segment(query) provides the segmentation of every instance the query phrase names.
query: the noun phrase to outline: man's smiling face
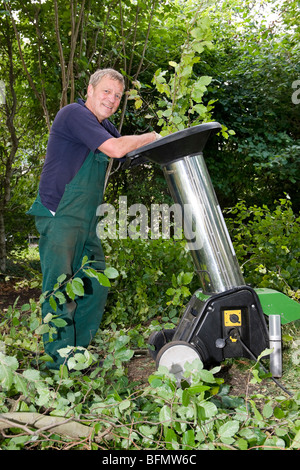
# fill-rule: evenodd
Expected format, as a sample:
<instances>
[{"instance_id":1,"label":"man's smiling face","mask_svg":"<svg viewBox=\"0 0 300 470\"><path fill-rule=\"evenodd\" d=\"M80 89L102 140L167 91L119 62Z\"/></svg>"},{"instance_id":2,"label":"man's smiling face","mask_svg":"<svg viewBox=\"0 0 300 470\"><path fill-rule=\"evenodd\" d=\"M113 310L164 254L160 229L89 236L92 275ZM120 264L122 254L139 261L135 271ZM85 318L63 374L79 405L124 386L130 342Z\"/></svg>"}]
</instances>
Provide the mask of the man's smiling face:
<instances>
[{"instance_id":1,"label":"man's smiling face","mask_svg":"<svg viewBox=\"0 0 300 470\"><path fill-rule=\"evenodd\" d=\"M122 97L123 91L123 86L118 80L112 79L108 76L104 76L98 84L94 87L93 85L89 85L88 90L88 97L86 102L86 106L97 118L99 122L103 121L103 120L108 118L116 112L120 103Z\"/></svg>"}]
</instances>

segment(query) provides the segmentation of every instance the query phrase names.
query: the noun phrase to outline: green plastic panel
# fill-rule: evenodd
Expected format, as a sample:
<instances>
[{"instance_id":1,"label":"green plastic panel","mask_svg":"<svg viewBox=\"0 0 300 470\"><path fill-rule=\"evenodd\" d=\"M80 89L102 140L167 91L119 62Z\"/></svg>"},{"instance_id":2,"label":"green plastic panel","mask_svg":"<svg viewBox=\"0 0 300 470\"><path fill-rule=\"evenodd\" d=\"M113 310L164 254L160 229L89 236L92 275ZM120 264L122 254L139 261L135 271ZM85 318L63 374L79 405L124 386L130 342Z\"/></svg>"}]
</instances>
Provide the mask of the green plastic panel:
<instances>
[{"instance_id":1,"label":"green plastic panel","mask_svg":"<svg viewBox=\"0 0 300 470\"><path fill-rule=\"evenodd\" d=\"M258 288L254 289L258 296L264 313L266 315L280 315L281 319L281 324L286 324L300 319L300 303L290 298L284 294L275 290L266 288Z\"/></svg>"}]
</instances>

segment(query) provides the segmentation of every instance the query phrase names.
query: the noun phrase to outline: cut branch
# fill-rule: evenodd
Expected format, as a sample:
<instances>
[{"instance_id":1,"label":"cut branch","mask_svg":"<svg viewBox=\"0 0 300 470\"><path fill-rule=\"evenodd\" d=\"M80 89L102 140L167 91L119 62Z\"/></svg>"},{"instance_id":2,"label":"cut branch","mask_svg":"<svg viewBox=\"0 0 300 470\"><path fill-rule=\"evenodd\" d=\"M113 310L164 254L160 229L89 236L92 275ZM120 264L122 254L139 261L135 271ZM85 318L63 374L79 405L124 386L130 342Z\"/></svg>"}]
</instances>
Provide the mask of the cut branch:
<instances>
[{"instance_id":1,"label":"cut branch","mask_svg":"<svg viewBox=\"0 0 300 470\"><path fill-rule=\"evenodd\" d=\"M47 416L32 412L9 412L7 413L0 414L0 430L12 428L19 428L31 435L36 434L31 428L37 429L40 432L51 432L71 438L89 438L93 432L93 428L82 424L72 418L68 419L61 417Z\"/></svg>"}]
</instances>

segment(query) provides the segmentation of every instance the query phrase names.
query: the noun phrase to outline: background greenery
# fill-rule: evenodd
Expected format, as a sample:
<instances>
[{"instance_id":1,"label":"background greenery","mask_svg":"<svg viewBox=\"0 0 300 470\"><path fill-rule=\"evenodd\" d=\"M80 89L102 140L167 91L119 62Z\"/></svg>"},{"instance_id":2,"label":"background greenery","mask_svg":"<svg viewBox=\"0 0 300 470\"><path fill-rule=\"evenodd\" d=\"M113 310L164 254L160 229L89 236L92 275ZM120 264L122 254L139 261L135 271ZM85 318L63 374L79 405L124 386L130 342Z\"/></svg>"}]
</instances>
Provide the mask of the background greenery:
<instances>
[{"instance_id":1,"label":"background greenery","mask_svg":"<svg viewBox=\"0 0 300 470\"><path fill-rule=\"evenodd\" d=\"M0 69L1 91L5 87L5 100L0 101L0 287L13 278L17 289L41 286L37 250L28 246L29 235L36 236L33 220L24 214L35 198L51 125L58 109L80 97L84 98L89 76L99 67L116 67L126 76L126 93L114 122L123 134L138 133L154 129L162 135L204 122L216 120L222 124L222 132L211 141L205 152L206 161L247 283L257 287L271 287L299 300L299 254L300 250L299 187L300 114L297 93L299 74L299 3L295 1L230 0L214 1L101 0L37 1L1 0L0 5ZM127 240L104 242L108 265L119 272L113 278L102 328L90 351L75 351L71 370L52 375L43 370L41 332L50 325L40 324L40 302L37 298L21 306L17 301L1 312L0 393L1 429L9 428L11 434L0 441L2 448L146 448L166 449L237 448L299 448L299 326L295 323L284 330L285 369L294 393L292 398L266 392L234 398L216 371L203 371L198 364L190 386L176 389L172 378L162 370L151 376L145 389L127 379L127 366L138 350L146 348L146 340L152 330L176 324L184 305L198 285L191 259L182 240ZM116 204L120 195L127 195L129 204L141 202L149 208L152 203L171 202L160 167L148 165L112 174L105 196L108 203ZM75 437L53 431L48 422L38 430L8 413L37 414L68 420L72 418L85 425ZM262 383L259 367L249 363L248 382ZM104 357L104 367L97 368L98 361Z\"/></svg>"}]
</instances>

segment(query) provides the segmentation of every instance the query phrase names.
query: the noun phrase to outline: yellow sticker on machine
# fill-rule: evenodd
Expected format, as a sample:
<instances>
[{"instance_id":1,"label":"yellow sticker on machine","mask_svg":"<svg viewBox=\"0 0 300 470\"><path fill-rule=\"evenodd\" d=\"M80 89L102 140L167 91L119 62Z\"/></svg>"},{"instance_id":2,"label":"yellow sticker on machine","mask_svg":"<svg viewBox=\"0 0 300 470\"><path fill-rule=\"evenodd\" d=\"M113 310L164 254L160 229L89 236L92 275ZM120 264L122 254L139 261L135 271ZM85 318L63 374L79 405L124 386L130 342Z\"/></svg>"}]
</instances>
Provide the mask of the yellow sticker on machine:
<instances>
[{"instance_id":1,"label":"yellow sticker on machine","mask_svg":"<svg viewBox=\"0 0 300 470\"><path fill-rule=\"evenodd\" d=\"M242 322L242 311L240 310L228 310L224 311L224 325L227 327L241 326Z\"/></svg>"}]
</instances>

